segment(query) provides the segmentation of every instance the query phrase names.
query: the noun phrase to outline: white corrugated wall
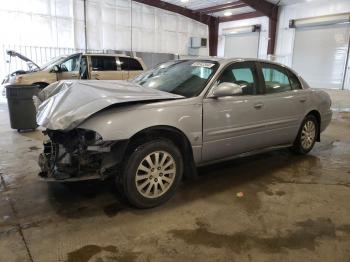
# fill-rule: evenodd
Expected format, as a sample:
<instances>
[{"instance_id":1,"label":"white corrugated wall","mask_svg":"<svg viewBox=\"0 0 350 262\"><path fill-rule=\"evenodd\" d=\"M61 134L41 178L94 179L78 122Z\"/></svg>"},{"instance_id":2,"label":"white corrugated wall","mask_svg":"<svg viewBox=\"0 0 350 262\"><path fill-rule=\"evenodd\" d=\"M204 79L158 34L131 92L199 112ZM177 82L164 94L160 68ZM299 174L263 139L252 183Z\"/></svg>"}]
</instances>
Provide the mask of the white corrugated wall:
<instances>
[{"instance_id":1,"label":"white corrugated wall","mask_svg":"<svg viewBox=\"0 0 350 262\"><path fill-rule=\"evenodd\" d=\"M87 0L87 35L88 49L95 50L110 49L127 51L131 49L131 38L133 51L163 53L173 53L187 56L190 37L203 37L208 38L208 26L178 14L134 2L132 4L132 38L131 34L131 0ZM0 46L22 46L62 48L85 49L83 0L8 0L0 3ZM5 57L1 53L0 58L0 78L8 71L4 62ZM199 55L208 56L208 48L200 48Z\"/></svg>"}]
</instances>

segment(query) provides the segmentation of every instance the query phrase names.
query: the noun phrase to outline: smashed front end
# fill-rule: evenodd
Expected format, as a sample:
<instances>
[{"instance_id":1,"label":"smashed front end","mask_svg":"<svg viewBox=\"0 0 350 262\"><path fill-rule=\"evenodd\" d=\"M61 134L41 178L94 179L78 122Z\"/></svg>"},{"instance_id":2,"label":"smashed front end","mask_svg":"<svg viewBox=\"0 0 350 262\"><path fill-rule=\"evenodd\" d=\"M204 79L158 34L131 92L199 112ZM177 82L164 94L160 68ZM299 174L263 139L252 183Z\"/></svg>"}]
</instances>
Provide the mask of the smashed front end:
<instances>
[{"instance_id":1,"label":"smashed front end","mask_svg":"<svg viewBox=\"0 0 350 262\"><path fill-rule=\"evenodd\" d=\"M103 141L101 136L93 131L81 129L77 128L67 132L52 130L43 131L47 139L44 142L44 152L39 155L39 165L41 169L39 176L46 180L58 180L69 181L93 179L104 179L109 176L116 174L118 169L118 165L121 161L128 141Z\"/></svg>"}]
</instances>

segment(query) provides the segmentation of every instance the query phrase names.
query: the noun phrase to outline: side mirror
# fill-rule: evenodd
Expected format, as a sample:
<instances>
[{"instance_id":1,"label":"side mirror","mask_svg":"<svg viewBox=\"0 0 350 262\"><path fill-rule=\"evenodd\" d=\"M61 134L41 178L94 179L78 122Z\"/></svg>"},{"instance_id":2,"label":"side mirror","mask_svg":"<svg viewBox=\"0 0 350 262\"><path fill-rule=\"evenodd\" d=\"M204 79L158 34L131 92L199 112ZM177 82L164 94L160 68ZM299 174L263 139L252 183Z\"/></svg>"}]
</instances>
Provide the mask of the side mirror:
<instances>
[{"instance_id":1,"label":"side mirror","mask_svg":"<svg viewBox=\"0 0 350 262\"><path fill-rule=\"evenodd\" d=\"M233 83L228 82L224 82L215 87L212 93L212 96L217 98L222 97L239 95L243 94L242 88L240 85Z\"/></svg>"},{"instance_id":2,"label":"side mirror","mask_svg":"<svg viewBox=\"0 0 350 262\"><path fill-rule=\"evenodd\" d=\"M58 65L54 65L50 72L54 73L58 73L62 71L61 70L59 66Z\"/></svg>"}]
</instances>

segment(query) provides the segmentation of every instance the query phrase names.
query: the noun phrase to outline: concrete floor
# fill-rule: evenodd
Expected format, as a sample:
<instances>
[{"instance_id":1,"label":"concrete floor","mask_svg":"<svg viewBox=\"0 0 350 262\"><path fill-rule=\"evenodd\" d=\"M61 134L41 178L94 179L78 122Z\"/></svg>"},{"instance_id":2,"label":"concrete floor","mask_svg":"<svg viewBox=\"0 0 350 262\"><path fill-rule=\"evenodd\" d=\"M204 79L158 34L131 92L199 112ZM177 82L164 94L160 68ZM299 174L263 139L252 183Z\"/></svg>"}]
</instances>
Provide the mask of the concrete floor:
<instances>
[{"instance_id":1,"label":"concrete floor","mask_svg":"<svg viewBox=\"0 0 350 262\"><path fill-rule=\"evenodd\" d=\"M200 179L195 182L184 182L173 199L164 205L150 210L136 210L120 203L112 181L81 183L67 185L56 183L47 184L37 178L38 167L35 161L41 149L41 137L39 132L19 134L9 128L7 108L5 104L0 105L0 261L66 261L70 262L99 261L270 261L350 261L350 112L350 92L331 91L336 111L331 125L322 136L322 140L308 156L291 155L287 149L232 161L200 169ZM244 192L244 197L237 197L237 192Z\"/></svg>"}]
</instances>

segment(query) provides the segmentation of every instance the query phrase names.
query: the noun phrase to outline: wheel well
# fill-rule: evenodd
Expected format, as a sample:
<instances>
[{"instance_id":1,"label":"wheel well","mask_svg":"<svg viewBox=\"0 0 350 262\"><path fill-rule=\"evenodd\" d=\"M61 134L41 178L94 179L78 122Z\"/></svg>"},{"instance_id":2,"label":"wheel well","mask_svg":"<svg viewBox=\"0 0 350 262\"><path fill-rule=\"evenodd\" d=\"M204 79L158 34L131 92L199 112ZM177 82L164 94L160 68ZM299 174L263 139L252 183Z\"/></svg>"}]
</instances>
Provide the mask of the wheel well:
<instances>
[{"instance_id":1,"label":"wheel well","mask_svg":"<svg viewBox=\"0 0 350 262\"><path fill-rule=\"evenodd\" d=\"M48 83L44 82L35 82L37 83L33 83L33 85L37 85L41 87L39 88L44 88L49 85Z\"/></svg>"},{"instance_id":2,"label":"wheel well","mask_svg":"<svg viewBox=\"0 0 350 262\"><path fill-rule=\"evenodd\" d=\"M320 135L321 131L320 133L321 125L321 118L320 114L317 110L313 110L307 114L307 116L309 115L313 115L317 120L318 126L319 128L318 127L317 141L320 142Z\"/></svg>"},{"instance_id":3,"label":"wheel well","mask_svg":"<svg viewBox=\"0 0 350 262\"><path fill-rule=\"evenodd\" d=\"M184 133L178 129L173 127L167 126L154 126L140 131L130 138L127 148L126 156L128 155L139 145L143 142L153 140L151 139L163 138L167 139L173 142L178 147L181 152L183 156L184 166L184 178L196 178L197 172L194 161L192 147L188 139Z\"/></svg>"}]
</instances>

